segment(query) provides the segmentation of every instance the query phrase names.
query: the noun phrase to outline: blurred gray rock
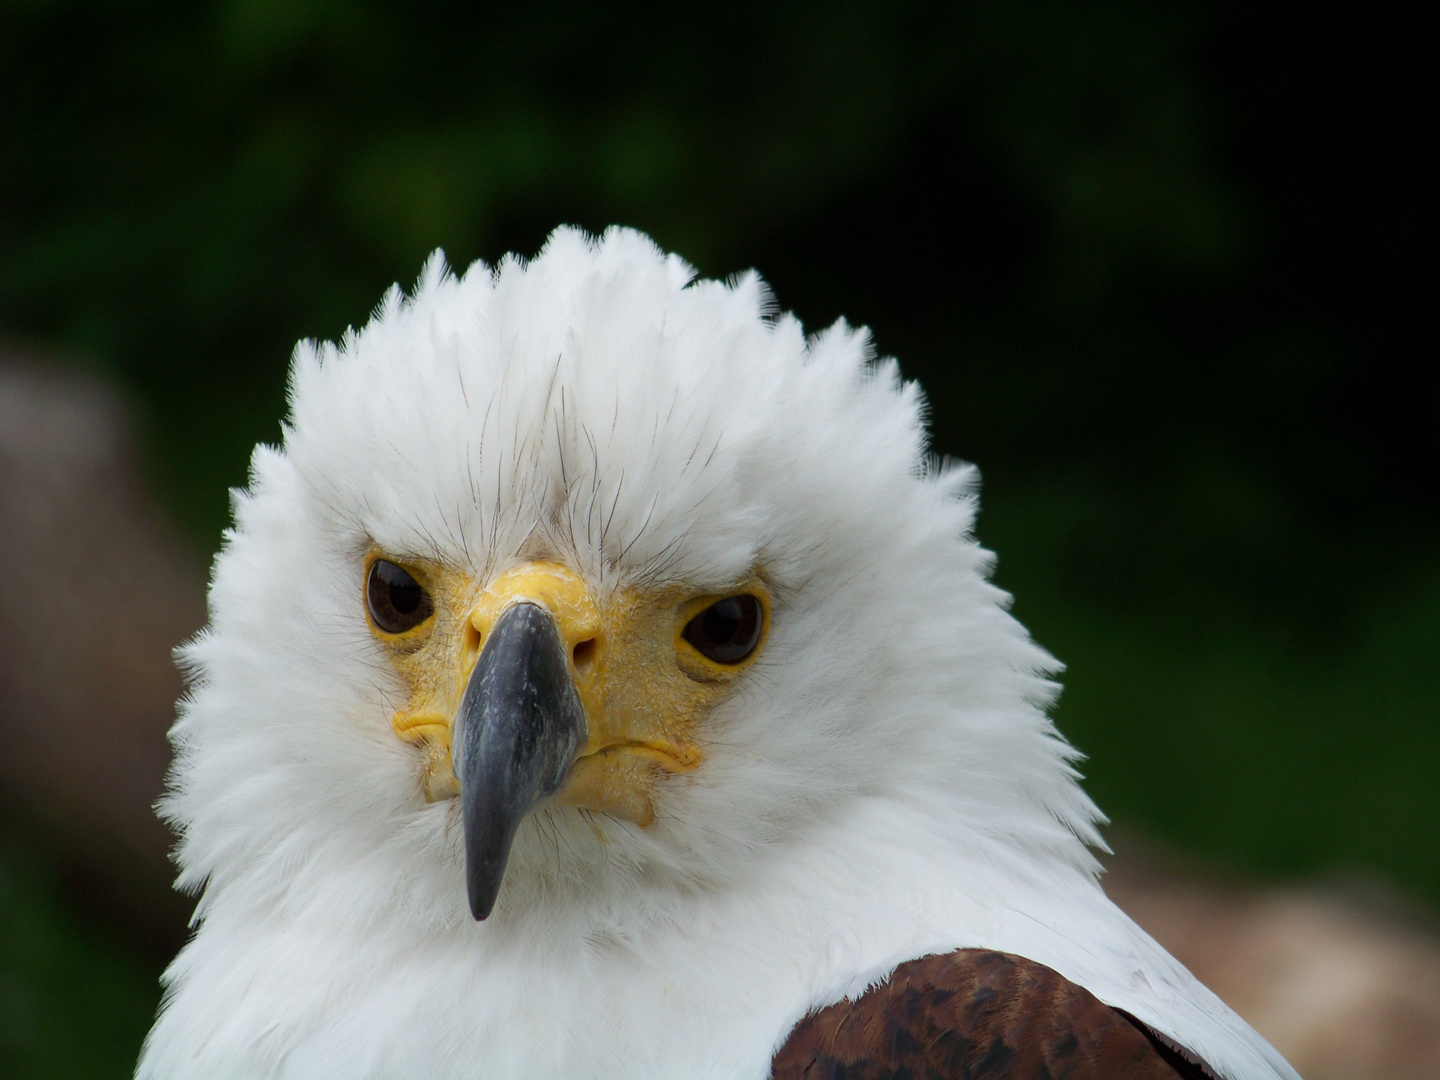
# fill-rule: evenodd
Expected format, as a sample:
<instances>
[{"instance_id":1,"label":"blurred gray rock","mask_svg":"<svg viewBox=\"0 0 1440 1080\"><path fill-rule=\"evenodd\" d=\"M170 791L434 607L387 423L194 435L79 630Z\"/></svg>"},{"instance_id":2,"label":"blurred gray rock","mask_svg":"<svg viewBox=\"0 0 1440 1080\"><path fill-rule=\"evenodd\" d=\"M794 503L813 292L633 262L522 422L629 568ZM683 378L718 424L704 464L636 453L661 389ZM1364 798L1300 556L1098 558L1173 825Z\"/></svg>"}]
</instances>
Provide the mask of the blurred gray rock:
<instances>
[{"instance_id":1,"label":"blurred gray rock","mask_svg":"<svg viewBox=\"0 0 1440 1080\"><path fill-rule=\"evenodd\" d=\"M1433 1080L1440 1075L1440 936L1431 914L1378 883L1343 882L1266 888L1224 879L1186 865L1123 834L1115 843L1117 854L1105 879L1107 893L1189 969L1279 1048L1306 1080Z\"/></svg>"},{"instance_id":2,"label":"blurred gray rock","mask_svg":"<svg viewBox=\"0 0 1440 1080\"><path fill-rule=\"evenodd\" d=\"M205 572L200 559L171 531L142 484L128 413L116 390L93 376L0 354L0 663L0 802L69 873L86 878L106 894L87 899L143 921L172 923L177 906L168 887L174 873L167 856L173 838L153 813L170 755L165 736L181 686L170 650L197 630L204 621Z\"/></svg>"}]
</instances>

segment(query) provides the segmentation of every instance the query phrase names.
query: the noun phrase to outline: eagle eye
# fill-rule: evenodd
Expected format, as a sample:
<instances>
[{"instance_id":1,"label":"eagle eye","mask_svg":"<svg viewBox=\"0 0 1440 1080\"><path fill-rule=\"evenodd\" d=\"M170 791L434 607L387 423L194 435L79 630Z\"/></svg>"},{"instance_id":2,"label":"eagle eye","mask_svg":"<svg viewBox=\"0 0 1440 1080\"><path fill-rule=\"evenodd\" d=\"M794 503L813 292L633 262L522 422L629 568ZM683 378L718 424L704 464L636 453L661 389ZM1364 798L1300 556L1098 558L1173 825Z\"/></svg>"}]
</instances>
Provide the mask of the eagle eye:
<instances>
[{"instance_id":1,"label":"eagle eye","mask_svg":"<svg viewBox=\"0 0 1440 1080\"><path fill-rule=\"evenodd\" d=\"M397 564L383 559L376 559L371 565L367 581L366 596L369 613L376 627L388 634L401 634L421 624L433 614L434 606L428 593L413 576Z\"/></svg>"},{"instance_id":2,"label":"eagle eye","mask_svg":"<svg viewBox=\"0 0 1440 1080\"><path fill-rule=\"evenodd\" d=\"M731 665L739 663L749 656L757 646L763 627L763 611L759 600L753 595L741 594L720 599L696 615L684 628L683 637L703 655L716 663Z\"/></svg>"}]
</instances>

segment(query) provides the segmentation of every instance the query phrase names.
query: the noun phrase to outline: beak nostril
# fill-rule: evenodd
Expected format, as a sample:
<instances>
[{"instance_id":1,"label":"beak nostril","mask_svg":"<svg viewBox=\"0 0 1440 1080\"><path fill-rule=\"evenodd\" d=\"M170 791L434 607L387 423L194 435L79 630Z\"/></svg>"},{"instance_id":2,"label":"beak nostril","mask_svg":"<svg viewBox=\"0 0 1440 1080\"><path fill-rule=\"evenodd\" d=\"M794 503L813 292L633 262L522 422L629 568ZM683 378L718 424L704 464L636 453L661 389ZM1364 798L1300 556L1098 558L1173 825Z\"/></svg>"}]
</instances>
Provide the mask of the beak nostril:
<instances>
[{"instance_id":1,"label":"beak nostril","mask_svg":"<svg viewBox=\"0 0 1440 1080\"><path fill-rule=\"evenodd\" d=\"M478 655L482 641L482 634L473 624L467 622L463 630L462 647L466 656L472 659Z\"/></svg>"},{"instance_id":2,"label":"beak nostril","mask_svg":"<svg viewBox=\"0 0 1440 1080\"><path fill-rule=\"evenodd\" d=\"M579 642L575 645L572 653L575 666L579 670L586 670L593 664L598 650L598 645L596 639L590 638Z\"/></svg>"}]
</instances>

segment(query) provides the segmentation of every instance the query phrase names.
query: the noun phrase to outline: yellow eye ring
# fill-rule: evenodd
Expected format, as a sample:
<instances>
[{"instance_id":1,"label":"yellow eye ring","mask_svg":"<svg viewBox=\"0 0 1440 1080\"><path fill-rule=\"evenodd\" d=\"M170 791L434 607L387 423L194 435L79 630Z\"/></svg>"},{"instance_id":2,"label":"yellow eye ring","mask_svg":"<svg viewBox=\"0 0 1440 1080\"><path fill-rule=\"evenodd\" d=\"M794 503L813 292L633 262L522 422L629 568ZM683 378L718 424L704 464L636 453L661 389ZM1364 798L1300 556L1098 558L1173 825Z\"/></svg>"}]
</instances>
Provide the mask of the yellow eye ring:
<instances>
[{"instance_id":1,"label":"yellow eye ring","mask_svg":"<svg viewBox=\"0 0 1440 1080\"><path fill-rule=\"evenodd\" d=\"M682 632L683 638L708 659L717 664L733 666L747 659L758 645L764 628L764 610L758 598L747 592L719 599L691 618Z\"/></svg>"},{"instance_id":2,"label":"yellow eye ring","mask_svg":"<svg viewBox=\"0 0 1440 1080\"><path fill-rule=\"evenodd\" d=\"M393 636L402 635L420 626L433 616L435 609L434 602L427 589L405 568L387 559L377 557L372 560L367 568L365 595L367 613L373 626L382 633Z\"/></svg>"},{"instance_id":3,"label":"yellow eye ring","mask_svg":"<svg viewBox=\"0 0 1440 1080\"><path fill-rule=\"evenodd\" d=\"M677 658L686 674L701 681L726 681L749 665L759 653L768 634L771 614L769 593L759 582L752 582L733 593L697 597L681 607L676 640Z\"/></svg>"}]
</instances>

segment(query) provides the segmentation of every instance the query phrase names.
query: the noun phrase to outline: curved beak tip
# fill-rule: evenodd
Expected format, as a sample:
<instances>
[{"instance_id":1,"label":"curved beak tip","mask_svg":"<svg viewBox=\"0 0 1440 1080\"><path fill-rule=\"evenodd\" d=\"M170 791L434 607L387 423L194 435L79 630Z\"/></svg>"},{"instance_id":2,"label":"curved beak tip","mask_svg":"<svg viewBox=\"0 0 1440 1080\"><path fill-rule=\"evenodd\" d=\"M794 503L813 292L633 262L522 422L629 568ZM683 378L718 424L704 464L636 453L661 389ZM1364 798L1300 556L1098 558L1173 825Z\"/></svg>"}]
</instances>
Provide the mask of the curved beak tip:
<instances>
[{"instance_id":1,"label":"curved beak tip","mask_svg":"<svg viewBox=\"0 0 1440 1080\"><path fill-rule=\"evenodd\" d=\"M455 771L460 783L465 837L467 892L472 917L483 921L493 911L515 832L536 803L558 791L586 739L586 717L569 672L567 653L553 616L537 604L522 601L507 609L495 623L467 685L455 724Z\"/></svg>"},{"instance_id":2,"label":"curved beak tip","mask_svg":"<svg viewBox=\"0 0 1440 1080\"><path fill-rule=\"evenodd\" d=\"M469 872L467 866L467 898L472 916L475 921L483 921L491 914L498 896L501 875L482 875Z\"/></svg>"}]
</instances>

